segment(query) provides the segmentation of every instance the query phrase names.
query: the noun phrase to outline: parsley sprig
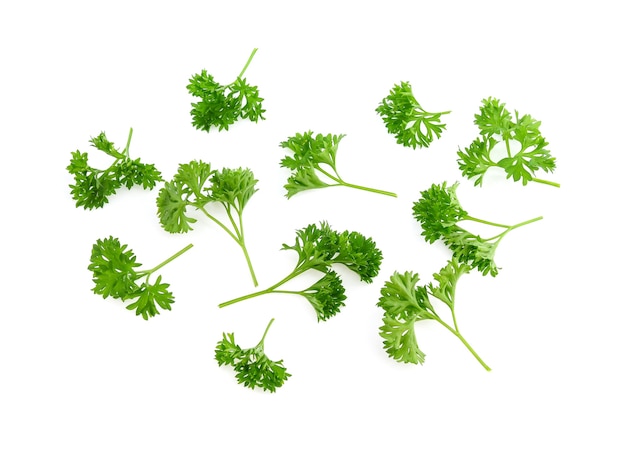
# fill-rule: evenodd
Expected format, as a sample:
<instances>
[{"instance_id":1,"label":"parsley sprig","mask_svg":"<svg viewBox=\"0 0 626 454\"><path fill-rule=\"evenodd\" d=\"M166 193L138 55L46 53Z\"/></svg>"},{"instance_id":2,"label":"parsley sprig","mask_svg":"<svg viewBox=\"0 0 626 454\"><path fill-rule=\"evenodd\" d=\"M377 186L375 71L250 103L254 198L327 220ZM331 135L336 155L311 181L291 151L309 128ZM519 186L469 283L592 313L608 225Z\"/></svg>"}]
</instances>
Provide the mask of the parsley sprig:
<instances>
[{"instance_id":1,"label":"parsley sprig","mask_svg":"<svg viewBox=\"0 0 626 454\"><path fill-rule=\"evenodd\" d=\"M118 238L110 237L103 239L98 239L92 248L90 263L88 268L93 274L94 287L93 292L105 298L110 297L124 301L133 300L126 308L134 311L146 320L159 314L158 307L167 310L171 310L171 306L174 302L174 295L168 290L169 284L163 282L160 274L152 284L149 278L160 269L190 249L194 245L190 244L154 267L146 270L137 270L141 266L134 253L126 244L121 244Z\"/></svg>"},{"instance_id":2,"label":"parsley sprig","mask_svg":"<svg viewBox=\"0 0 626 454\"><path fill-rule=\"evenodd\" d=\"M453 258L439 272L432 275L437 284L432 282L424 286L418 286L419 274L407 271L403 273L395 272L385 284L381 290L381 296L377 304L384 310L383 324L380 328L380 334L383 339L384 348L390 357L399 362L419 364L423 364L425 360L425 355L419 348L415 334L415 323L425 320L435 320L458 338L487 371L491 370L462 335L459 330L455 313L455 300L456 288L459 278L470 271L471 267ZM449 309L451 313L452 323L446 322L439 316L430 300L431 297L443 302Z\"/></svg>"},{"instance_id":3,"label":"parsley sprig","mask_svg":"<svg viewBox=\"0 0 626 454\"><path fill-rule=\"evenodd\" d=\"M548 149L548 143L539 130L541 122L526 114L522 116L515 110L515 120L500 100L490 97L482 101L479 114L475 115L475 123L479 128L481 135L477 138L463 151L458 151L458 163L463 175L470 179L475 178L475 185L482 185L485 174L491 168L502 168L506 174L506 178L511 178L515 181L521 181L524 186L530 181L560 187L559 183L554 182L535 177L535 172L542 170L546 172L553 172L556 167L556 161ZM501 158L494 158L496 146L503 143L506 149L506 155ZM514 149L513 144L517 144L518 150Z\"/></svg>"},{"instance_id":4,"label":"parsley sprig","mask_svg":"<svg viewBox=\"0 0 626 454\"><path fill-rule=\"evenodd\" d=\"M421 197L413 206L413 214L416 220L422 225L422 234L427 242L432 243L440 239L452 250L453 254L459 261L479 270L483 275L490 274L495 277L499 270L495 263L495 252L502 239L510 232L525 225L541 220L541 216L513 225L502 224L488 221L471 216L464 210L459 201L456 192L458 182L449 187L444 181L441 185L434 184L428 189L421 192ZM498 234L491 237L485 238L470 232L458 224L462 221L471 221L503 229Z\"/></svg>"},{"instance_id":5,"label":"parsley sprig","mask_svg":"<svg viewBox=\"0 0 626 454\"><path fill-rule=\"evenodd\" d=\"M161 226L170 233L184 233L192 230L192 224L198 220L188 213L188 208L193 208L203 214L226 232L240 247L245 257L254 285L258 285L257 280L245 242L243 219L243 210L250 199L257 190L255 186L258 181L250 169L241 168L216 170L212 169L210 163L195 160L188 163L179 165L178 170L171 181L165 183L159 192L157 199L158 214ZM218 204L224 208L230 227L219 219L206 208L213 204Z\"/></svg>"},{"instance_id":6,"label":"parsley sprig","mask_svg":"<svg viewBox=\"0 0 626 454\"><path fill-rule=\"evenodd\" d=\"M89 155L78 150L72 153L70 163L67 168L68 172L74 177L74 184L70 185L71 194L76 203L76 208L81 206L87 209L102 208L109 200L109 196L115 194L118 189L125 185L128 189L138 184L145 189L153 189L158 182L162 181L161 174L153 164L142 163L139 158L132 160L129 154L129 148L134 129L130 128L125 148L121 151L115 147L113 142L109 141L104 131L90 139L90 145L114 158L113 162L107 169L98 169L90 166L88 161Z\"/></svg>"},{"instance_id":7,"label":"parsley sprig","mask_svg":"<svg viewBox=\"0 0 626 454\"><path fill-rule=\"evenodd\" d=\"M344 134L337 135L329 134L314 134L311 130L303 133L299 133L280 143L281 147L291 150L292 154L284 157L281 161L281 167L287 168L293 171L284 187L287 191L286 197L289 198L302 191L335 186L343 186L390 196L396 197L395 193L348 183L341 178L337 170L336 157L340 141L344 138Z\"/></svg>"},{"instance_id":8,"label":"parsley sprig","mask_svg":"<svg viewBox=\"0 0 626 454\"><path fill-rule=\"evenodd\" d=\"M220 309L241 301L268 294L294 294L302 296L312 305L316 313L318 321L324 321L337 314L345 304L345 289L339 275L332 267L337 264L343 265L353 272L357 273L362 281L370 283L379 271L382 260L382 254L372 239L366 237L358 232L350 231L339 232L332 229L327 222L321 222L320 225L312 224L296 232L296 239L293 245L283 244L282 250L294 250L298 255L298 260L292 272L275 284L263 290L245 295L220 304ZM324 275L309 288L302 290L283 290L282 286L297 277L310 270L316 270Z\"/></svg>"},{"instance_id":9,"label":"parsley sprig","mask_svg":"<svg viewBox=\"0 0 626 454\"><path fill-rule=\"evenodd\" d=\"M423 109L415 97L411 85L407 82L402 82L393 86L387 97L383 98L375 111L381 116L389 133L394 135L398 144L415 149L428 147L435 138L440 138L442 133L446 126L441 120L441 116L451 113L450 111L440 112L429 112Z\"/></svg>"},{"instance_id":10,"label":"parsley sprig","mask_svg":"<svg viewBox=\"0 0 626 454\"><path fill-rule=\"evenodd\" d=\"M215 350L215 358L219 366L225 365L232 366L236 373L237 382L252 389L259 387L266 391L275 392L277 388L281 387L284 383L291 375L287 370L283 364L283 360L275 361L271 360L266 354L264 348L265 338L274 320L273 317L267 326L263 335L259 343L253 348L242 349L235 341L234 333L223 333L223 338L217 344Z\"/></svg>"},{"instance_id":11,"label":"parsley sprig","mask_svg":"<svg viewBox=\"0 0 626 454\"><path fill-rule=\"evenodd\" d=\"M258 49L254 48L244 67L236 79L228 85L222 85L210 74L204 69L198 74L193 75L190 79L187 89L191 95L201 99L192 104L191 116L193 125L198 129L209 132L212 127L216 127L220 130L227 129L239 119L247 119L256 123L260 119L265 119L263 115L265 111L262 106L263 99L259 94L258 87L249 84L243 76Z\"/></svg>"}]
</instances>

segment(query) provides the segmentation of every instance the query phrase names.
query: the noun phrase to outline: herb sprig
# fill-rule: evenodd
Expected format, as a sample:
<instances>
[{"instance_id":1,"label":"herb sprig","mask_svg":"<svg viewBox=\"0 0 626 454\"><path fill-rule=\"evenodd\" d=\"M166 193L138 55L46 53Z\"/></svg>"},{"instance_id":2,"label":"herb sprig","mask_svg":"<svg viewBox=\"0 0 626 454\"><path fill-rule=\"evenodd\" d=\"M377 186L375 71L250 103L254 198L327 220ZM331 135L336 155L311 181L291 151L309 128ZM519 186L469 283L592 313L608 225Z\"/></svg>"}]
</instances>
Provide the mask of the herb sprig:
<instances>
[{"instance_id":1,"label":"herb sprig","mask_svg":"<svg viewBox=\"0 0 626 454\"><path fill-rule=\"evenodd\" d=\"M219 131L226 130L239 119L247 119L256 123L260 119L266 119L263 115L265 111L262 106L264 99L260 97L258 87L249 84L243 76L251 62L258 49L254 48L243 69L233 82L223 86L210 74L204 69L191 77L187 86L189 93L200 100L193 103L191 113L193 126L209 133L212 127L216 127Z\"/></svg>"},{"instance_id":2,"label":"herb sprig","mask_svg":"<svg viewBox=\"0 0 626 454\"><path fill-rule=\"evenodd\" d=\"M66 169L74 178L74 184L70 185L72 198L76 201L76 208L81 206L85 209L101 208L108 202L111 195L115 194L118 189L125 185L128 189L136 185L141 186L145 189L153 189L158 182L162 181L161 174L153 164L142 163L139 158L135 159L130 159L129 150L133 131L131 127L125 148L121 151L115 147L113 142L109 141L104 131L90 139L90 145L114 158L113 162L107 169L98 169L89 165L89 155L78 150L72 153L70 163Z\"/></svg>"}]
</instances>

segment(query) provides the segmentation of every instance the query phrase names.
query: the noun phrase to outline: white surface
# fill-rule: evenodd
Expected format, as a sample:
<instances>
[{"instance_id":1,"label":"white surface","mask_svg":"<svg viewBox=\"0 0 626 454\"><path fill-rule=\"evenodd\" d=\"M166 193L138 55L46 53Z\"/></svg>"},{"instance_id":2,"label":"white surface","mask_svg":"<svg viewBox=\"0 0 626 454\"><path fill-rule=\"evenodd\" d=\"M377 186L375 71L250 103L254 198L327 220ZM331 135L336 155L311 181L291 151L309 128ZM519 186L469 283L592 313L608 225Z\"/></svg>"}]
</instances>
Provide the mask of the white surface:
<instances>
[{"instance_id":1,"label":"white surface","mask_svg":"<svg viewBox=\"0 0 626 454\"><path fill-rule=\"evenodd\" d=\"M624 452L624 331L622 186L624 105L623 26L616 2L151 2L5 2L0 9L0 124L2 211L2 310L0 314L0 453L96 453L305 452L478 452L485 453ZM217 167L249 166L261 182L245 213L249 247L262 289L283 277L295 265L294 253L279 250L282 243L293 243L295 229L326 218L334 228L357 230L375 239L385 256L380 276L369 286L343 273L349 300L340 315L319 325L306 301L286 295L260 298L219 310L217 303L253 290L240 250L214 225L202 222L188 235L172 236L159 229L153 191L122 191L103 209L91 212L75 208L67 187L71 180L65 169L73 149L88 150L88 138L102 131L123 147L129 127L134 128L131 155L156 164L168 179L180 163L202 158ZM425 283L445 262L445 249L424 243L410 209L420 190L443 180L460 181L459 196L466 209L476 216L510 224L543 214L544 220L509 234L496 253L501 274L496 279L473 273L459 282L458 319L463 333L494 371L487 374L456 339L436 324L417 324L417 337L428 358L423 366L400 365L387 358L377 333L382 312L375 306L381 286L394 270L420 272ZM560 189L539 185L522 186L493 176L479 189L461 177L456 164L456 148L468 145L478 133L472 122L482 97L498 97L510 108L539 118L558 166L551 178L563 184ZM146 323L119 304L92 294L88 261L92 242L110 234L129 244L143 264L152 265L191 242L196 246L162 271L177 299L173 309ZM253 47L260 48L246 74L265 98L266 122L240 122L227 132L206 134L191 127L186 80L204 67L225 84L237 75ZM282 186L289 174L277 164L286 151L277 146L290 135L307 130L347 134L339 150L339 167L345 180L398 192L398 200L342 188L314 191L286 200ZM425 151L397 146L373 110L393 84L408 80L425 109L452 110L444 136ZM256 343L270 317L277 318L265 342L270 357L283 358L293 377L274 395L237 386L231 370L216 367L212 349L223 331L234 332L242 347Z\"/></svg>"}]
</instances>

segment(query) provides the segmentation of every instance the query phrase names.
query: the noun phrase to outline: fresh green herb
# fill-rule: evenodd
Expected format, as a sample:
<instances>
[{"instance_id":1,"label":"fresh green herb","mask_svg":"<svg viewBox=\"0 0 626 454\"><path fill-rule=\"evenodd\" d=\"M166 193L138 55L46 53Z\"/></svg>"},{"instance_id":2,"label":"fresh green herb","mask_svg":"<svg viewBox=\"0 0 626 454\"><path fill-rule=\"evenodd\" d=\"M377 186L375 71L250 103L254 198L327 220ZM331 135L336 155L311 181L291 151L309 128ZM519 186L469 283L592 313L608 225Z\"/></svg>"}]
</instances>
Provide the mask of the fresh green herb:
<instances>
[{"instance_id":1,"label":"fresh green herb","mask_svg":"<svg viewBox=\"0 0 626 454\"><path fill-rule=\"evenodd\" d=\"M556 166L556 161L547 148L548 143L539 130L541 122L534 119L529 115L520 116L515 110L515 120L500 100L490 97L482 101L479 114L475 115L474 123L478 126L481 136L474 140L464 151L458 150L458 163L463 175L470 179L475 177L475 185L482 185L485 174L491 168L502 168L506 174L506 178L511 178L515 181L521 180L524 186L530 181L560 187L558 183L534 177L536 171L541 170L547 172L553 172ZM504 143L506 150L506 157L496 158L494 151L499 143Z\"/></svg>"},{"instance_id":2,"label":"fresh green herb","mask_svg":"<svg viewBox=\"0 0 626 454\"><path fill-rule=\"evenodd\" d=\"M423 228L422 234L427 242L433 243L437 240L441 240L452 250L453 254L459 261L479 270L485 275L489 273L495 277L499 271L494 259L497 247L506 234L517 228L542 219L542 216L514 225L507 225L486 221L469 215L462 207L457 197L456 190L459 184L458 182L449 187L445 182L439 185L433 184L428 190L422 191L420 200L413 204L413 215ZM472 233L457 224L462 221L471 221L484 224L502 229L499 234L486 238Z\"/></svg>"},{"instance_id":3,"label":"fresh green herb","mask_svg":"<svg viewBox=\"0 0 626 454\"><path fill-rule=\"evenodd\" d=\"M93 273L94 293L101 295L105 298L110 297L126 301L133 300L126 308L134 311L146 320L159 314L157 306L165 310L171 310L171 306L174 302L174 295L168 290L169 284L163 282L160 274L152 284L150 278L152 274L181 255L193 246L190 244L153 268L146 270L136 270L140 266L133 251L126 244L122 245L118 239L111 236L104 239L98 239L92 248L90 264L87 268Z\"/></svg>"},{"instance_id":4,"label":"fresh green herb","mask_svg":"<svg viewBox=\"0 0 626 454\"><path fill-rule=\"evenodd\" d=\"M245 257L254 285L258 285L256 277L245 242L243 220L243 210L252 196L257 190L255 186L257 182L251 170L242 168L232 169L225 168L220 171L212 170L210 164L202 161L192 161L186 164L181 164L172 180L165 183L159 192L157 200L158 214L162 228L171 233L184 233L192 230L192 225L198 220L186 213L188 207L194 208L202 213L219 226L240 246ZM230 228L206 209L211 204L217 204L223 207L230 223Z\"/></svg>"},{"instance_id":5,"label":"fresh green herb","mask_svg":"<svg viewBox=\"0 0 626 454\"><path fill-rule=\"evenodd\" d=\"M295 244L291 246L283 244L282 250L294 250L298 255L298 261L292 272L280 281L264 290L252 293L220 304L221 309L235 303L262 295L282 293L301 295L308 300L316 312L318 321L324 321L337 314L344 305L345 295L345 289L339 276L331 267L336 264L341 264L359 275L360 279L370 284L379 271L382 259L382 254L372 239L368 238L357 232L345 231L341 233L334 230L325 222L321 222L319 226L311 224L303 229L298 230ZM317 282L303 291L281 290L282 285L310 270L315 270L324 274Z\"/></svg>"},{"instance_id":6,"label":"fresh green herb","mask_svg":"<svg viewBox=\"0 0 626 454\"><path fill-rule=\"evenodd\" d=\"M486 370L490 370L489 366L482 360L461 334L458 327L455 312L455 297L457 282L462 275L470 271L470 267L453 258L441 271L433 276L438 285L431 283L425 286L417 286L419 275L408 271L402 274L395 272L385 284L381 290L381 296L377 305L384 310L383 325L380 329L380 334L383 339L384 347L390 357L399 362L419 364L423 364L425 360L425 355L420 349L416 339L414 327L416 322L424 320L435 320L447 329L459 339ZM450 310L452 317L452 324L447 323L438 315L430 301L430 297L436 298L445 304Z\"/></svg>"},{"instance_id":7,"label":"fresh green herb","mask_svg":"<svg viewBox=\"0 0 626 454\"><path fill-rule=\"evenodd\" d=\"M218 342L215 351L215 357L219 366L226 365L232 366L235 370L238 383L242 384L246 387L253 389L259 387L266 391L275 392L277 388L281 387L290 376L283 364L283 360L273 361L266 356L264 349L265 338L274 319L271 319L259 343L253 348L243 349L235 343L234 333L223 333L223 339Z\"/></svg>"},{"instance_id":8,"label":"fresh green herb","mask_svg":"<svg viewBox=\"0 0 626 454\"><path fill-rule=\"evenodd\" d=\"M71 161L67 169L74 178L74 184L70 185L71 194L76 203L76 208L81 206L85 209L102 208L109 200L109 196L115 194L118 189L125 185L128 189L135 185L140 185L145 189L153 189L158 181L162 181L161 174L153 164L143 164L139 158L132 160L129 155L129 148L133 131L131 127L128 137L126 147L121 151L108 140L104 132L90 139L90 145L116 159L107 169L102 170L90 166L88 162L88 153L83 153L78 150L72 153Z\"/></svg>"},{"instance_id":9,"label":"fresh green herb","mask_svg":"<svg viewBox=\"0 0 626 454\"><path fill-rule=\"evenodd\" d=\"M441 116L450 113L449 111L434 113L425 111L416 99L411 86L408 82L401 82L400 85L395 84L388 96L381 101L376 111L382 118L389 133L395 136L398 144L415 149L428 147L436 137L439 138L446 126L441 120Z\"/></svg>"},{"instance_id":10,"label":"fresh green herb","mask_svg":"<svg viewBox=\"0 0 626 454\"><path fill-rule=\"evenodd\" d=\"M394 193L352 184L345 181L339 176L336 166L336 156L339 143L345 135L330 135L315 134L310 131L303 133L299 133L280 144L281 148L287 148L293 152L293 156L285 156L281 161L281 167L290 169L292 173L285 186L287 199L298 193L305 190L322 188L334 186L344 186L390 196L397 197ZM323 180L320 176L325 177L327 181Z\"/></svg>"},{"instance_id":11,"label":"fresh green herb","mask_svg":"<svg viewBox=\"0 0 626 454\"><path fill-rule=\"evenodd\" d=\"M198 129L209 132L212 127L216 127L220 130L228 130L229 126L239 119L248 119L253 122L258 122L259 119L266 119L262 116L265 111L262 106L263 99L259 95L258 87L249 85L243 76L257 51L255 47L244 67L235 81L227 85L220 85L204 68L200 73L192 76L187 87L190 94L201 99L200 101L193 103L191 113L193 125Z\"/></svg>"}]
</instances>

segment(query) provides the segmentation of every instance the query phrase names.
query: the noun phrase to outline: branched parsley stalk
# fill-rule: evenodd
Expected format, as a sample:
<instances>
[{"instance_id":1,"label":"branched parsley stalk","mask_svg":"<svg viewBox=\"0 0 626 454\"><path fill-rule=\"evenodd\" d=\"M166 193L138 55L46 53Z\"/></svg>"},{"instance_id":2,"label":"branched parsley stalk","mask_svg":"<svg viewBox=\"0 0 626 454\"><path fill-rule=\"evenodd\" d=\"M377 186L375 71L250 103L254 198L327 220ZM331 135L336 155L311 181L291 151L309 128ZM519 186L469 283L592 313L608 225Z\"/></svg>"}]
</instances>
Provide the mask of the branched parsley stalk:
<instances>
[{"instance_id":1,"label":"branched parsley stalk","mask_svg":"<svg viewBox=\"0 0 626 454\"><path fill-rule=\"evenodd\" d=\"M433 276L438 285L431 283L425 286L417 286L419 275L408 271L402 274L395 272L385 284L381 290L381 296L377 305L384 310L383 324L380 328L380 334L383 339L384 347L389 356L399 362L419 364L423 364L425 360L425 355L420 349L416 339L414 327L415 323L424 320L435 320L457 337L487 371L491 370L461 334L458 327L455 312L455 295L457 282L462 275L470 271L470 267L453 258L441 271ZM450 310L452 318L452 323L447 323L438 315L430 301L430 297L436 298L445 304Z\"/></svg>"},{"instance_id":2,"label":"branched parsley stalk","mask_svg":"<svg viewBox=\"0 0 626 454\"><path fill-rule=\"evenodd\" d=\"M390 134L394 135L398 144L415 149L428 147L436 137L439 138L446 126L441 120L441 116L450 113L449 111L435 113L424 110L414 96L411 85L406 81L399 84L395 84L388 96L381 101L376 111L382 118Z\"/></svg>"},{"instance_id":3,"label":"branched parsley stalk","mask_svg":"<svg viewBox=\"0 0 626 454\"><path fill-rule=\"evenodd\" d=\"M264 391L275 392L277 388L281 387L290 376L283 364L283 360L273 361L266 356L264 349L264 344L267 333L274 320L272 317L266 328L262 338L258 344L253 348L243 349L235 342L234 333L223 333L223 339L217 343L215 351L215 358L219 366L226 365L232 366L235 370L238 383L250 388L261 387Z\"/></svg>"},{"instance_id":4,"label":"branched parsley stalk","mask_svg":"<svg viewBox=\"0 0 626 454\"><path fill-rule=\"evenodd\" d=\"M469 215L462 207L456 195L456 190L459 185L458 181L448 188L446 182L439 185L433 184L429 189L422 191L420 200L413 204L413 214L416 220L422 225L424 239L432 244L437 240L441 240L452 250L453 254L459 261L479 270L485 275L489 273L495 277L499 271L494 259L497 247L502 239L511 231L525 225L541 220L541 216L513 225L501 224L483 220ZM483 238L466 230L457 224L462 221L471 221L501 228L503 230L498 234L489 238Z\"/></svg>"},{"instance_id":5,"label":"branched parsley stalk","mask_svg":"<svg viewBox=\"0 0 626 454\"><path fill-rule=\"evenodd\" d=\"M126 244L122 245L118 239L111 236L104 239L98 239L92 248L90 264L88 268L93 274L94 287L93 292L100 295L104 298L110 297L124 301L133 300L126 308L134 311L146 320L159 314L157 305L165 310L171 310L171 306L174 302L174 295L168 290L169 284L163 282L160 274L152 284L149 279L154 273L190 249L194 245L190 244L156 266L145 270L136 270L140 266L133 251Z\"/></svg>"},{"instance_id":6,"label":"branched parsley stalk","mask_svg":"<svg viewBox=\"0 0 626 454\"><path fill-rule=\"evenodd\" d=\"M266 119L262 116L265 111L262 107L263 98L259 96L258 86L249 85L243 76L257 51L255 47L244 67L235 81L227 85L222 85L214 80L213 76L203 69L200 74L192 76L187 87L190 94L201 99L200 101L193 103L191 113L193 125L198 129L209 132L212 127L228 130L229 126L239 119L247 119L256 123L260 119Z\"/></svg>"},{"instance_id":7,"label":"branched parsley stalk","mask_svg":"<svg viewBox=\"0 0 626 454\"><path fill-rule=\"evenodd\" d=\"M342 264L359 275L360 279L370 284L379 271L382 260L382 254L372 239L368 238L357 232L345 231L341 233L334 230L325 222L321 222L319 226L311 224L304 228L297 231L296 243L291 246L283 244L282 250L294 250L298 255L298 261L292 272L280 281L264 290L248 294L220 304L220 309L244 300L264 295L281 293L301 295L312 305L317 315L318 321L324 321L337 314L344 305L345 295L345 289L339 276L331 267L336 264ZM310 270L315 270L324 274L315 284L306 289L299 291L281 289L284 284Z\"/></svg>"},{"instance_id":8,"label":"branched parsley stalk","mask_svg":"<svg viewBox=\"0 0 626 454\"><path fill-rule=\"evenodd\" d=\"M76 207L82 206L86 209L102 208L109 200L109 196L115 194L118 189L125 185L129 189L135 185L140 185L145 189L153 189L158 181L162 181L161 174L153 164L143 164L139 158L132 160L129 154L130 143L132 136L133 130L131 127L125 148L121 151L115 147L113 142L109 141L104 132L90 139L90 145L116 159L108 168L102 170L90 166L88 162L88 153L82 153L78 150L72 153L71 161L67 169L74 178L74 184L70 186L72 196L76 203Z\"/></svg>"},{"instance_id":9,"label":"branched parsley stalk","mask_svg":"<svg viewBox=\"0 0 626 454\"><path fill-rule=\"evenodd\" d=\"M511 114L499 100L491 97L482 101L479 114L475 115L475 123L478 127L481 134L464 152L459 149L458 154L458 163L464 177L475 178L475 185L482 185L484 176L488 169L498 167L504 169L507 178L511 178L515 181L521 180L524 186L531 181L557 187L561 184L535 177L535 172L541 169L546 172L553 172L556 167L556 161L547 148L548 143L539 130L541 122L534 119L529 115L520 116L516 110L514 121ZM494 147L503 142L506 148L506 156L495 161L493 155ZM520 149L516 151L512 148L515 142Z\"/></svg>"},{"instance_id":10,"label":"branched parsley stalk","mask_svg":"<svg viewBox=\"0 0 626 454\"><path fill-rule=\"evenodd\" d=\"M210 164L202 161L192 161L186 164L180 164L178 170L171 181L165 183L159 192L157 200L158 214L161 226L170 233L184 233L192 230L191 224L198 220L187 214L187 207L195 208L220 227L239 245L245 257L254 285L258 285L257 280L245 242L243 219L243 210L252 196L257 190L255 186L257 182L251 170L242 168L232 169L225 168L220 171L212 170ZM223 207L230 223L229 227L208 211L207 207L214 202Z\"/></svg>"},{"instance_id":11,"label":"branched parsley stalk","mask_svg":"<svg viewBox=\"0 0 626 454\"><path fill-rule=\"evenodd\" d=\"M336 156L339 143L345 135L317 134L310 131L303 133L299 133L280 143L280 147L289 149L294 154L285 156L281 161L281 167L290 169L292 173L285 186L287 199L298 193L305 190L322 188L334 186L343 186L395 197L395 193L348 183L339 176L336 164ZM325 177L326 181L319 177Z\"/></svg>"}]
</instances>

